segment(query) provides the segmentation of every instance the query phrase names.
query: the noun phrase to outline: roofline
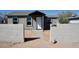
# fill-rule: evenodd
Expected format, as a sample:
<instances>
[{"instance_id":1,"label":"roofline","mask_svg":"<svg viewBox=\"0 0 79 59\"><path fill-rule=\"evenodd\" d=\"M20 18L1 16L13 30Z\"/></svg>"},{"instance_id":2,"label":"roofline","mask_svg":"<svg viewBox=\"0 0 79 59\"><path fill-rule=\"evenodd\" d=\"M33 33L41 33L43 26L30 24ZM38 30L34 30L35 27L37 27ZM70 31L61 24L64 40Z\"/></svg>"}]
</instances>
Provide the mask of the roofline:
<instances>
[{"instance_id":1,"label":"roofline","mask_svg":"<svg viewBox=\"0 0 79 59\"><path fill-rule=\"evenodd\" d=\"M49 18L58 18L58 16L46 16Z\"/></svg>"},{"instance_id":2,"label":"roofline","mask_svg":"<svg viewBox=\"0 0 79 59\"><path fill-rule=\"evenodd\" d=\"M67 17L70 18L79 18L79 16L75 16L77 17Z\"/></svg>"},{"instance_id":3,"label":"roofline","mask_svg":"<svg viewBox=\"0 0 79 59\"><path fill-rule=\"evenodd\" d=\"M75 16L77 17L68 17L68 19L74 19L79 18L79 16Z\"/></svg>"},{"instance_id":4,"label":"roofline","mask_svg":"<svg viewBox=\"0 0 79 59\"><path fill-rule=\"evenodd\" d=\"M27 15L10 15L8 14L4 16L27 16L35 12L39 12L45 15L46 15L46 14L37 10L32 12L31 12Z\"/></svg>"},{"instance_id":5,"label":"roofline","mask_svg":"<svg viewBox=\"0 0 79 59\"><path fill-rule=\"evenodd\" d=\"M4 15L7 16L29 16L27 15Z\"/></svg>"},{"instance_id":6,"label":"roofline","mask_svg":"<svg viewBox=\"0 0 79 59\"><path fill-rule=\"evenodd\" d=\"M46 14L40 11L36 10L36 11L31 12L29 15L35 12L39 12L45 15L46 15Z\"/></svg>"}]
</instances>

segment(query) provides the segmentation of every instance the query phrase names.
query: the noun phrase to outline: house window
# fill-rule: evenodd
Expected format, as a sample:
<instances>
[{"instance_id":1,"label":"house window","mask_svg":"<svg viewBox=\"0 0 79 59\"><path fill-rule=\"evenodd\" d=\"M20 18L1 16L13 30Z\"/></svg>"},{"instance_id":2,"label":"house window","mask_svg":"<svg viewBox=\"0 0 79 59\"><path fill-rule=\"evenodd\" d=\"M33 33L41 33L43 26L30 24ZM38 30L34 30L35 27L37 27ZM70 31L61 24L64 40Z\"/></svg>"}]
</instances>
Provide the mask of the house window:
<instances>
[{"instance_id":1,"label":"house window","mask_svg":"<svg viewBox=\"0 0 79 59\"><path fill-rule=\"evenodd\" d=\"M13 24L18 24L18 18L17 17L13 17Z\"/></svg>"},{"instance_id":2,"label":"house window","mask_svg":"<svg viewBox=\"0 0 79 59\"><path fill-rule=\"evenodd\" d=\"M32 26L32 20L31 16L28 16L27 19L27 26Z\"/></svg>"}]
</instances>

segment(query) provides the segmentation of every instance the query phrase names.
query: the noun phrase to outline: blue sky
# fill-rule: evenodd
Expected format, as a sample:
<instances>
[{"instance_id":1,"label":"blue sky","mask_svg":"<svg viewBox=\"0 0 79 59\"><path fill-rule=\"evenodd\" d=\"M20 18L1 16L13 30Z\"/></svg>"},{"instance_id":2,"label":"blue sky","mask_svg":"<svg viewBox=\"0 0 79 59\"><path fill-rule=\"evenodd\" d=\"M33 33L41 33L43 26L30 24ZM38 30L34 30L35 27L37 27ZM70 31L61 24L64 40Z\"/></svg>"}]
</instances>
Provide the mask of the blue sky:
<instances>
[{"instance_id":1,"label":"blue sky","mask_svg":"<svg viewBox=\"0 0 79 59\"><path fill-rule=\"evenodd\" d=\"M62 12L63 11L70 11L79 15L79 10L39 10L42 12L48 15L56 15ZM10 13L11 12L15 12L19 11L24 12L33 11L35 10L0 10L1 13L5 15L6 14Z\"/></svg>"}]
</instances>

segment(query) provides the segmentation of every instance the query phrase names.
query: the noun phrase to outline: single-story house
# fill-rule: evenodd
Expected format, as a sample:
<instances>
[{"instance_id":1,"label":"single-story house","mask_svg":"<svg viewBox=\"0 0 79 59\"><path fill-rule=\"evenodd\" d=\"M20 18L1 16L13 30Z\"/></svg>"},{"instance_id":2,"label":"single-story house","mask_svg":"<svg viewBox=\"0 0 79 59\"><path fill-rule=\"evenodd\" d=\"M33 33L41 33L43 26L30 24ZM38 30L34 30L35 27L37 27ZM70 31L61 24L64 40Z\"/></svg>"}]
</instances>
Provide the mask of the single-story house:
<instances>
[{"instance_id":1,"label":"single-story house","mask_svg":"<svg viewBox=\"0 0 79 59\"><path fill-rule=\"evenodd\" d=\"M74 16L76 17L71 17L67 18L69 19L69 23L79 23L79 16Z\"/></svg>"},{"instance_id":2,"label":"single-story house","mask_svg":"<svg viewBox=\"0 0 79 59\"><path fill-rule=\"evenodd\" d=\"M49 22L50 22L48 18L45 13L43 13L39 11L35 11L33 12L13 12L6 15L7 17L7 24L24 24L25 29L28 30L43 30L50 29L50 25Z\"/></svg>"}]
</instances>

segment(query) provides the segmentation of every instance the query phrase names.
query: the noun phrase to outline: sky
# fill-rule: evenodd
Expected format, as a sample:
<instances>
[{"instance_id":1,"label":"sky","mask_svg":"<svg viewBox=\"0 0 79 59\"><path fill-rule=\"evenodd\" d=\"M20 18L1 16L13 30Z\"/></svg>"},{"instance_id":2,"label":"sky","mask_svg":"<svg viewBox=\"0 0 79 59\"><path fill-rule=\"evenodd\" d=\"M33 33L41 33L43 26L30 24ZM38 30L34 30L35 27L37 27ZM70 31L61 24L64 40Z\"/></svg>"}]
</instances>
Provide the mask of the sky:
<instances>
[{"instance_id":1,"label":"sky","mask_svg":"<svg viewBox=\"0 0 79 59\"><path fill-rule=\"evenodd\" d=\"M79 10L39 10L42 12L46 14L47 15L55 15L59 14L64 11L67 12L65 11L69 11L77 14L78 16L79 14ZM0 13L4 15L9 13L12 12L19 12L17 11L21 12L19 11L23 12L26 12L35 11L33 10L0 10Z\"/></svg>"}]
</instances>

